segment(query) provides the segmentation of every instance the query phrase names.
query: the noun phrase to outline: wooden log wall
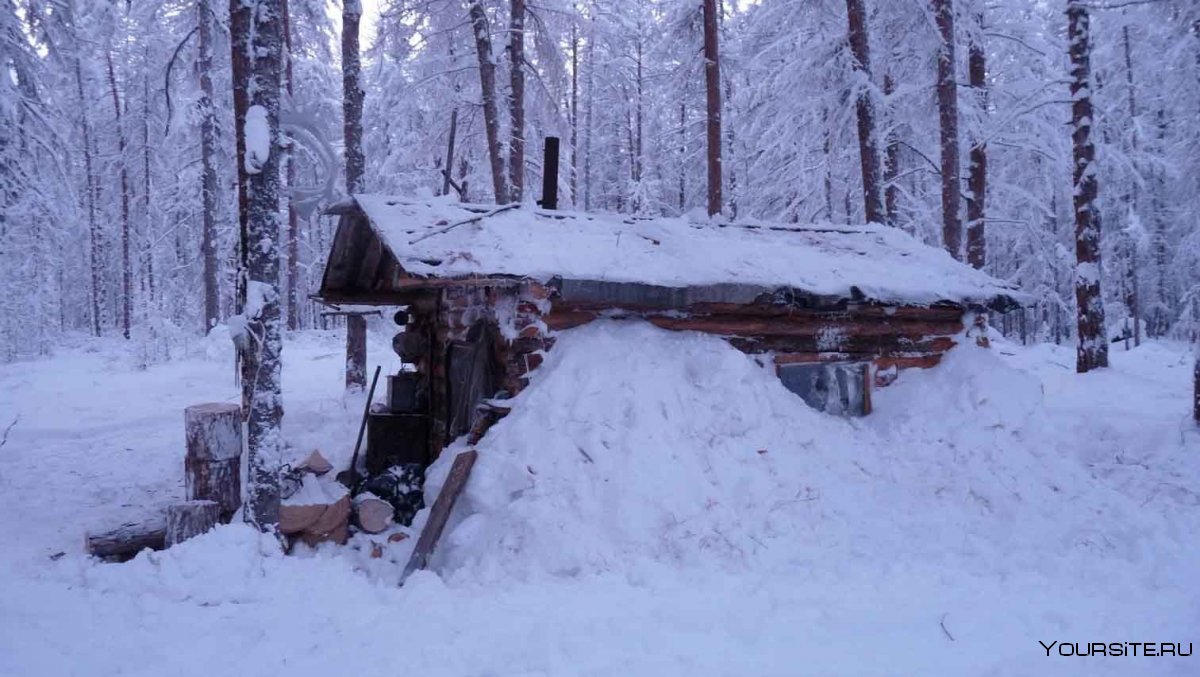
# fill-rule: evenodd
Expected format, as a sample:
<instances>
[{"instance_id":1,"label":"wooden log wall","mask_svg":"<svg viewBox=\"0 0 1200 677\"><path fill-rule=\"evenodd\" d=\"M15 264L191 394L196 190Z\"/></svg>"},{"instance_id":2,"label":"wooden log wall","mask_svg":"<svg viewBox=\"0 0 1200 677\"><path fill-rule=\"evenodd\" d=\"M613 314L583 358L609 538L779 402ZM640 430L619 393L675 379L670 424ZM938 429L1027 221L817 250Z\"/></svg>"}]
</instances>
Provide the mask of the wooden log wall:
<instances>
[{"instance_id":1,"label":"wooden log wall","mask_svg":"<svg viewBox=\"0 0 1200 677\"><path fill-rule=\"evenodd\" d=\"M884 385L892 379L897 369L934 367L955 344L964 327L964 309L958 305L908 306L897 307L877 304L849 304L844 307L827 309L799 308L763 303L741 305L716 303L692 306L686 313L631 309L624 311L665 329L697 331L725 337L735 347L750 354L773 353L777 365L816 362L871 361L882 376L875 384ZM539 318L550 331L558 331L583 325L615 309L579 303L569 304L555 301L550 312Z\"/></svg>"},{"instance_id":2,"label":"wooden log wall","mask_svg":"<svg viewBox=\"0 0 1200 677\"><path fill-rule=\"evenodd\" d=\"M726 338L734 347L751 354L772 354L776 365L815 362L872 362L876 385L887 385L901 369L935 367L963 332L965 309L954 304L898 307L864 303L827 308L803 308L766 302L742 305L713 303L692 305L686 312L614 307L577 302L566 303L549 288L536 282L495 280L495 284L449 285L429 289L409 307L413 315L408 331L424 332L429 338L430 411L431 415L430 451L433 459L449 441L446 436L449 403L447 359L453 342L465 340L473 325L483 320L497 326L494 360L501 367L496 384L513 396L527 386L529 373L540 365L547 350L554 346L556 332L585 324L615 311L641 318L663 329L697 331Z\"/></svg>"}]
</instances>

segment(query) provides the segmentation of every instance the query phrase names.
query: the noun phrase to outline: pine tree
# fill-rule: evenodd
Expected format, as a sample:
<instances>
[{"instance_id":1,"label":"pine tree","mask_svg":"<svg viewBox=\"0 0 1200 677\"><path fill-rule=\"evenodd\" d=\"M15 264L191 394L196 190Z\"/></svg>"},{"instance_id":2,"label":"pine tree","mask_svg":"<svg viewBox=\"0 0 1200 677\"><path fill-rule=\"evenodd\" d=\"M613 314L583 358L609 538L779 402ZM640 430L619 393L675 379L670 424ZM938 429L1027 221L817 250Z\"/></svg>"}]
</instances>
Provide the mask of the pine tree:
<instances>
[{"instance_id":1,"label":"pine tree","mask_svg":"<svg viewBox=\"0 0 1200 677\"><path fill-rule=\"evenodd\" d=\"M953 0L932 0L935 17L940 39L937 55L937 77L936 84L940 132L942 200L943 246L956 259L962 259L962 225L960 213L961 193L960 151L958 129L958 112L956 66L956 43Z\"/></svg>"},{"instance_id":2,"label":"pine tree","mask_svg":"<svg viewBox=\"0 0 1200 677\"><path fill-rule=\"evenodd\" d=\"M854 61L853 66L855 77L853 88L856 92L856 109L864 201L864 212L866 221L872 223L884 223L887 219L882 202L881 183L874 103L871 94L872 88L868 25L863 0L847 0L848 39Z\"/></svg>"},{"instance_id":3,"label":"pine tree","mask_svg":"<svg viewBox=\"0 0 1200 677\"><path fill-rule=\"evenodd\" d=\"M723 179L721 149L722 144L721 125L721 88L718 21L716 0L703 0L703 30L704 36L703 47L706 95L707 186L707 200L708 214L712 216L720 213L722 208L722 183Z\"/></svg>"},{"instance_id":4,"label":"pine tree","mask_svg":"<svg viewBox=\"0 0 1200 677\"><path fill-rule=\"evenodd\" d=\"M1069 0L1067 8L1068 26L1068 47L1070 63L1070 91L1072 104L1073 180L1073 200L1075 216L1076 267L1075 286L1078 327L1077 372L1083 373L1108 365L1108 348L1103 297L1101 292L1100 225L1096 202L1098 194L1094 146L1091 135L1094 119L1090 87L1091 74L1090 65L1091 46L1089 14L1085 5L1077 0Z\"/></svg>"}]
</instances>

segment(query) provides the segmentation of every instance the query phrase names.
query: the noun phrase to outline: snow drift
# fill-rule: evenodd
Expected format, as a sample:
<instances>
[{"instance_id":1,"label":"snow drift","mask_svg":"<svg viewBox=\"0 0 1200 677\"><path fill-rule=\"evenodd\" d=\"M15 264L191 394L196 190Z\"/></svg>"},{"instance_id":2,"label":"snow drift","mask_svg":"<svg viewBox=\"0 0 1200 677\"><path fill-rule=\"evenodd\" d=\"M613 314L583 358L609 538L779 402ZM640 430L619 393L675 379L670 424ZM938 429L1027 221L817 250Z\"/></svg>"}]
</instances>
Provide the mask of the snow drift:
<instances>
[{"instance_id":1,"label":"snow drift","mask_svg":"<svg viewBox=\"0 0 1200 677\"><path fill-rule=\"evenodd\" d=\"M1063 554L1079 571L1108 566L1109 559L1136 561L1141 547L1162 538L1129 500L1093 480L1070 433L1048 425L1039 380L1003 364L995 354L964 342L938 369L905 373L895 385L876 393L876 413L866 419L844 420L817 413L783 387L773 372L715 337L661 330L640 322L608 321L565 332L510 413L480 444L478 463L435 562L442 572L492 578L575 575L619 571L646 560L678 566L716 566L738 569L757 559L829 571L850 570L869 557L889 567L915 562L1005 574L1043 569L1046 547ZM431 470L429 491L437 492L455 447ZM1097 521L1097 513L1119 518Z\"/></svg>"}]
</instances>

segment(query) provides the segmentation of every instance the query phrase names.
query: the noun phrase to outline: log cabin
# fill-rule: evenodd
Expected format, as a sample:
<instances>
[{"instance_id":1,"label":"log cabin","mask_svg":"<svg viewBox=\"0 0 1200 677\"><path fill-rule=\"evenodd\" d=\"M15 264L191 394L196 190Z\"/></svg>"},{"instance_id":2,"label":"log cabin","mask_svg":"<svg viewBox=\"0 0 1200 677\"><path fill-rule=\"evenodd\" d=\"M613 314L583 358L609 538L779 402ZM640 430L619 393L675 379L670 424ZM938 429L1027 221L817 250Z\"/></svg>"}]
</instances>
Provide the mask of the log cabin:
<instances>
[{"instance_id":1,"label":"log cabin","mask_svg":"<svg viewBox=\"0 0 1200 677\"><path fill-rule=\"evenodd\" d=\"M1014 287L967 266L898 229L876 225L812 225L720 222L567 212L512 205L497 207L457 203L444 198L415 199L361 194L330 208L340 219L318 297L329 306L399 306L396 350L413 369L390 377L391 420L371 421L367 470L374 472L399 459L430 461L454 438L486 428L497 397L517 395L554 344L556 333L602 318L638 318L665 329L714 334L776 369L785 386L818 409L840 415L864 415L870 412L870 391L889 384L901 369L934 368L946 353L963 340L985 341L986 312L1017 307L1021 297ZM406 452L371 453L383 438L421 439Z\"/></svg>"}]
</instances>

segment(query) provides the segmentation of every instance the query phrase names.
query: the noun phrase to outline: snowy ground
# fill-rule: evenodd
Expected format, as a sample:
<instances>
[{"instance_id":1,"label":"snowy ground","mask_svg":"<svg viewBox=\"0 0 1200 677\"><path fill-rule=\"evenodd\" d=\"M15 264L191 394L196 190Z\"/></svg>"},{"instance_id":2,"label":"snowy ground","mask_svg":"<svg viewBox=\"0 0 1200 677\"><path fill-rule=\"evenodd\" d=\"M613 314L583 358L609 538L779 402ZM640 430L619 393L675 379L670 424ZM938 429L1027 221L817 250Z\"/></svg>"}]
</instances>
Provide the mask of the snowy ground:
<instances>
[{"instance_id":1,"label":"snowy ground","mask_svg":"<svg viewBox=\"0 0 1200 677\"><path fill-rule=\"evenodd\" d=\"M564 335L511 415L480 446L480 463L435 563L440 575L420 572L401 590L393 584L412 540L387 545L384 558L368 559L365 540L286 558L244 526L226 527L172 549L119 565L94 563L81 552L83 532L131 518L182 496L183 406L237 398L228 348L219 337L185 348L171 363L145 369L118 343L81 342L52 358L0 366L0 429L17 417L0 458L0 675L566 675L1200 675L1200 658L1048 658L1038 642L1194 642L1200 638L1200 594L1193 582L1200 565L1200 436L1187 425L1190 355L1181 345L1151 343L1131 352L1115 349L1111 370L1078 377L1071 348L998 345L990 352L963 349L938 370L907 374L875 398L876 414L847 422L813 413L749 359L711 338L661 332L642 325L599 324ZM341 335L307 332L285 344L285 425L294 458L318 447L339 464L348 458L362 401L341 396ZM371 356L391 359L382 335Z\"/></svg>"}]
</instances>

